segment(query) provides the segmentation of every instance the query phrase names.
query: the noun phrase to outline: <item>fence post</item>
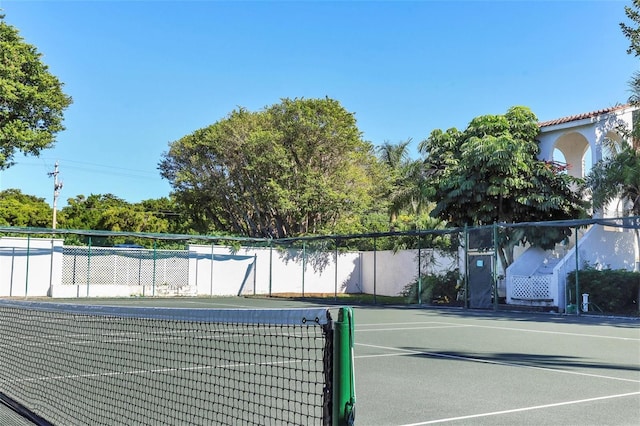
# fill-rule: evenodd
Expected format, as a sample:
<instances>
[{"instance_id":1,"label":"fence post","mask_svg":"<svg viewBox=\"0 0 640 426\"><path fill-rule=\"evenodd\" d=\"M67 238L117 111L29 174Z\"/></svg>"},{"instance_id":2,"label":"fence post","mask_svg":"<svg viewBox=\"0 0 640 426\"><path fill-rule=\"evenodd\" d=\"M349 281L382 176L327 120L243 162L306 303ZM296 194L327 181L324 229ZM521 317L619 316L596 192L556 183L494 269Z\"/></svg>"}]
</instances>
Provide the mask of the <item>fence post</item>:
<instances>
[{"instance_id":1,"label":"fence post","mask_svg":"<svg viewBox=\"0 0 640 426\"><path fill-rule=\"evenodd\" d=\"M13 296L14 276L14 269L16 256L15 251L16 251L16 247L12 247L11 268L10 278L9 283L10 281L9 292L9 297ZM75 268L75 263L74 266Z\"/></svg>"},{"instance_id":2,"label":"fence post","mask_svg":"<svg viewBox=\"0 0 640 426\"><path fill-rule=\"evenodd\" d=\"M374 299L374 304L377 304L377 240L375 236L373 239L374 252L373 271L373 279Z\"/></svg>"},{"instance_id":3,"label":"fence post","mask_svg":"<svg viewBox=\"0 0 640 426\"><path fill-rule=\"evenodd\" d=\"M153 270L152 291L152 296L155 296L156 276L157 253L157 240L153 239Z\"/></svg>"},{"instance_id":4,"label":"fence post","mask_svg":"<svg viewBox=\"0 0 640 426\"><path fill-rule=\"evenodd\" d=\"M270 298L272 295L272 284L273 264L273 260L272 262L273 256L273 250L272 239L269 239L269 277L268 282L269 286L268 290L269 296Z\"/></svg>"},{"instance_id":5,"label":"fence post","mask_svg":"<svg viewBox=\"0 0 640 426\"><path fill-rule=\"evenodd\" d=\"M26 264L25 285L25 298L29 297L28 296L29 275L29 270L30 250L30 234L27 234L27 243L26 260Z\"/></svg>"},{"instance_id":6,"label":"fence post","mask_svg":"<svg viewBox=\"0 0 640 426\"><path fill-rule=\"evenodd\" d=\"M578 235L578 226L576 226L575 231L575 260L576 258L575 267L576 267L575 272L575 287L576 295L575 293L576 303L576 315L580 315L580 307L578 299L580 293L579 290L579 264Z\"/></svg>"},{"instance_id":7,"label":"fence post","mask_svg":"<svg viewBox=\"0 0 640 426\"><path fill-rule=\"evenodd\" d=\"M420 306L422 303L421 293L422 291L422 284L421 263L421 236L419 232L418 234L418 272L417 293L417 302Z\"/></svg>"},{"instance_id":8,"label":"fence post","mask_svg":"<svg viewBox=\"0 0 640 426\"><path fill-rule=\"evenodd\" d=\"M90 235L88 237L88 242L87 263L87 284L86 293L85 297L89 297L90 287L91 262L91 257L92 239Z\"/></svg>"},{"instance_id":9,"label":"fence post","mask_svg":"<svg viewBox=\"0 0 640 426\"><path fill-rule=\"evenodd\" d=\"M142 280L143 260L144 254L141 253L138 260L138 286L142 286L142 295L144 298L145 294L145 285Z\"/></svg>"},{"instance_id":10,"label":"fence post","mask_svg":"<svg viewBox=\"0 0 640 426\"><path fill-rule=\"evenodd\" d=\"M255 297L256 293L256 289L257 271L257 253L254 253L254 261L253 266L254 264L253 273L253 294Z\"/></svg>"},{"instance_id":11,"label":"fence post","mask_svg":"<svg viewBox=\"0 0 640 426\"><path fill-rule=\"evenodd\" d=\"M214 251L215 244L216 243L212 242L211 247L211 252L210 273L210 296L213 296L214 288L214 262L215 258Z\"/></svg>"},{"instance_id":12,"label":"fence post","mask_svg":"<svg viewBox=\"0 0 640 426\"><path fill-rule=\"evenodd\" d=\"M496 222L494 222L493 227L493 243L494 247L493 260L493 289L494 295L493 299L494 305L494 311L498 310L498 277L497 273L498 261L497 254L498 256L498 227Z\"/></svg>"},{"instance_id":13,"label":"fence post","mask_svg":"<svg viewBox=\"0 0 640 426\"><path fill-rule=\"evenodd\" d=\"M334 239L335 247L335 256L334 254L335 262L335 267L334 286L334 300L337 300L337 296L338 278L338 239Z\"/></svg>"},{"instance_id":14,"label":"fence post","mask_svg":"<svg viewBox=\"0 0 640 426\"><path fill-rule=\"evenodd\" d=\"M303 258L302 259L302 296L304 299L305 295L305 281L306 261L306 241L303 241L303 245L302 254Z\"/></svg>"},{"instance_id":15,"label":"fence post","mask_svg":"<svg viewBox=\"0 0 640 426\"><path fill-rule=\"evenodd\" d=\"M468 227L465 223L464 230L464 263L465 267L464 282L464 308L468 310L468 287L469 273L468 250Z\"/></svg>"}]
</instances>

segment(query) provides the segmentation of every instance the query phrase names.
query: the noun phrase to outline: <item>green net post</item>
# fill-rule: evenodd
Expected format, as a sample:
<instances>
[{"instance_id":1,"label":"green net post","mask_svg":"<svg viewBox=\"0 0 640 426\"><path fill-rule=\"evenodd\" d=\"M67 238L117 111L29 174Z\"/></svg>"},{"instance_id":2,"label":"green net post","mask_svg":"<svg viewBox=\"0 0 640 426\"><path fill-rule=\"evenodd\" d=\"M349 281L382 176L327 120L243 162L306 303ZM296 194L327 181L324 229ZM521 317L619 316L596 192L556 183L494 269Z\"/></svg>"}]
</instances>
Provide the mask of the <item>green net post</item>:
<instances>
[{"instance_id":1,"label":"green net post","mask_svg":"<svg viewBox=\"0 0 640 426\"><path fill-rule=\"evenodd\" d=\"M354 333L353 310L349 307L344 307L339 309L338 319L335 323L334 346L334 357L333 376L334 390L332 406L332 422L333 426L340 426L353 425L355 420L355 403L356 399L355 392L354 358L353 350L354 346Z\"/></svg>"}]
</instances>

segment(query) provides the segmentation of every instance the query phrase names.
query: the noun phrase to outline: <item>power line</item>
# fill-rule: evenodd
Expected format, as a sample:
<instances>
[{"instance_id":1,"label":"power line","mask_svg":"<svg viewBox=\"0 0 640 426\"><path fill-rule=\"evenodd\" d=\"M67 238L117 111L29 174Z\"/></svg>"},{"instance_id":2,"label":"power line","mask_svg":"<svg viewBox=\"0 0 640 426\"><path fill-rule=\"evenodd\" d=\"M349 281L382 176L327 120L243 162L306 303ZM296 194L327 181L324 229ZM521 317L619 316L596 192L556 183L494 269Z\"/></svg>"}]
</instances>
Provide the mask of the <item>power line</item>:
<instances>
[{"instance_id":1,"label":"power line","mask_svg":"<svg viewBox=\"0 0 640 426\"><path fill-rule=\"evenodd\" d=\"M93 167L97 167L107 169L117 170L134 173L135 174L123 174L129 176L136 176L135 173L147 174L152 175L158 175L158 170L151 171L149 170L134 169L122 167L101 164L81 161L64 159L55 160L55 161L64 163L67 168L78 169L76 170L95 171ZM38 163L26 161L16 162L16 165L31 166L40 166L42 163ZM74 166L69 166L67 163L82 165L91 167L91 169ZM39 159L45 161L47 160L52 161L52 159L43 157L39 157ZM103 171L98 173L113 173L111 172ZM145 176L137 176L141 178Z\"/></svg>"}]
</instances>

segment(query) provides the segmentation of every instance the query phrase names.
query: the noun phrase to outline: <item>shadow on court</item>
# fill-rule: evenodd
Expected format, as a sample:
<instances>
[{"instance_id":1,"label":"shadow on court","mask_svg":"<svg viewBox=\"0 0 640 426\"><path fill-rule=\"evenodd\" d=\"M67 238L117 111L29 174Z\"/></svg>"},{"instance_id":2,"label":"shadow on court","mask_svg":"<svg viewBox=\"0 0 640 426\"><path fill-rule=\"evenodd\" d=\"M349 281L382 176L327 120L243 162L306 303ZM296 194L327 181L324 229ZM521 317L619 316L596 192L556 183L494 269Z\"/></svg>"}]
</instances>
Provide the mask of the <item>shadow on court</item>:
<instances>
[{"instance_id":1,"label":"shadow on court","mask_svg":"<svg viewBox=\"0 0 640 426\"><path fill-rule=\"evenodd\" d=\"M596 369L630 371L640 372L640 365L619 365L607 363L588 361L581 357L569 356L560 356L536 354L510 353L492 353L492 354L468 352L448 351L434 352L415 347L405 347L404 350L410 351L406 356L421 358L446 359L453 361L476 363L491 363L505 365L573 370L577 368L584 369Z\"/></svg>"}]
</instances>

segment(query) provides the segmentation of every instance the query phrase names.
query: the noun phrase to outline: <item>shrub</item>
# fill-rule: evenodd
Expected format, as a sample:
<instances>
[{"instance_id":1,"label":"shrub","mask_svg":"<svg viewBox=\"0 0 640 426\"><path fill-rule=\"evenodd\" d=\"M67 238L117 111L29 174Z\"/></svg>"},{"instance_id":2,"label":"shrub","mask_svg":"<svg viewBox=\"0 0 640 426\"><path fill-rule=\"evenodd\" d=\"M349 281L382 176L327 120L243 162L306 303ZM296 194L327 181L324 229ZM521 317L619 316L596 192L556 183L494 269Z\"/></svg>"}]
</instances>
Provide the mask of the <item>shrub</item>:
<instances>
[{"instance_id":1,"label":"shrub","mask_svg":"<svg viewBox=\"0 0 640 426\"><path fill-rule=\"evenodd\" d=\"M421 292L421 299L423 303L432 304L449 304L456 301L459 288L459 273L457 269L452 271L448 271L442 274L422 275ZM407 298L409 303L416 303L418 300L418 279L416 278L413 282L405 286L401 294Z\"/></svg>"},{"instance_id":2,"label":"shrub","mask_svg":"<svg viewBox=\"0 0 640 426\"><path fill-rule=\"evenodd\" d=\"M638 314L638 298L640 286L640 273L623 270L614 270L610 269L598 270L589 266L584 269L579 271L578 276L580 293L588 293L590 302L595 311L599 310L605 313L622 314ZM567 277L567 284L571 290L575 287L575 272L570 272ZM578 294L578 302L581 303L581 296Z\"/></svg>"}]
</instances>

